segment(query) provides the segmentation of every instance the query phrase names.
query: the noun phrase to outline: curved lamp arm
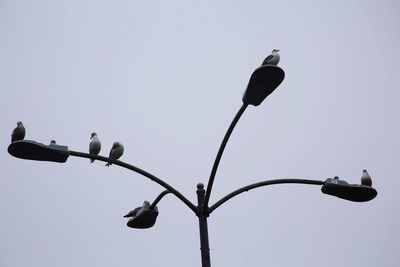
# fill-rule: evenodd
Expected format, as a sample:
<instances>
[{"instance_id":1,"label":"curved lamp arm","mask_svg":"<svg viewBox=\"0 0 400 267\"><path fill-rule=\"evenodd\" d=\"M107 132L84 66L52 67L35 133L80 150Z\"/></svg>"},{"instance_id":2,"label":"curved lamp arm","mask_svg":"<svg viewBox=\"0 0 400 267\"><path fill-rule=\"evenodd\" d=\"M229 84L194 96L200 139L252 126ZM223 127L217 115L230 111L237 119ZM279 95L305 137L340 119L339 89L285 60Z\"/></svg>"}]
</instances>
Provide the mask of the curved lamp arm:
<instances>
[{"instance_id":1,"label":"curved lamp arm","mask_svg":"<svg viewBox=\"0 0 400 267\"><path fill-rule=\"evenodd\" d=\"M157 183L167 189L167 191L168 191L173 194L185 204L195 213L197 213L197 209L194 204L193 204L185 197L178 191L167 183L155 176L137 167L121 161L117 160L113 160L106 157L101 156L97 155L93 155L86 153L74 151L69 150L69 155L79 157L88 158L88 159L92 158L97 160L111 163L133 171L142 175Z\"/></svg>"},{"instance_id":2,"label":"curved lamp arm","mask_svg":"<svg viewBox=\"0 0 400 267\"><path fill-rule=\"evenodd\" d=\"M236 196L237 195L250 190L253 189L264 186L276 184L283 184L288 183L301 184L322 185L326 182L322 181L316 180L298 179L277 179L273 180L269 180L256 183L245 186L234 191L222 198L209 208L208 212L209 214L211 213L217 208L230 199Z\"/></svg>"},{"instance_id":3,"label":"curved lamp arm","mask_svg":"<svg viewBox=\"0 0 400 267\"><path fill-rule=\"evenodd\" d=\"M166 194L171 193L169 190L164 190L166 191L161 192L149 207L149 209L153 209L158 203Z\"/></svg>"},{"instance_id":4,"label":"curved lamp arm","mask_svg":"<svg viewBox=\"0 0 400 267\"><path fill-rule=\"evenodd\" d=\"M284 71L278 66L266 64L256 69L251 76L249 83L245 92L242 99L243 104L236 115L227 131L223 140L221 144L212 169L207 187L203 208L207 209L214 180L219 163L223 152L229 138L235 126L243 113L249 104L252 105L257 106L261 104L265 98L269 95L281 84L284 79L285 75Z\"/></svg>"},{"instance_id":5,"label":"curved lamp arm","mask_svg":"<svg viewBox=\"0 0 400 267\"><path fill-rule=\"evenodd\" d=\"M213 184L220 160L222 156L224 150L231 134L238 121L248 106L248 104L244 103L243 104L237 113L230 125L227 131L221 144L218 152L213 165L206 191L205 200L203 206L207 208Z\"/></svg>"},{"instance_id":6,"label":"curved lamp arm","mask_svg":"<svg viewBox=\"0 0 400 267\"><path fill-rule=\"evenodd\" d=\"M73 156L97 160L114 164L125 168L140 174L159 184L172 193L185 204L195 213L197 213L197 208L177 190L159 178L137 167L118 160L113 160L107 157L69 150L67 146L65 146L54 144L47 145L31 140L20 140L11 143L8 148L9 154L15 157L29 160L46 161L62 163L66 162L69 156Z\"/></svg>"}]
</instances>

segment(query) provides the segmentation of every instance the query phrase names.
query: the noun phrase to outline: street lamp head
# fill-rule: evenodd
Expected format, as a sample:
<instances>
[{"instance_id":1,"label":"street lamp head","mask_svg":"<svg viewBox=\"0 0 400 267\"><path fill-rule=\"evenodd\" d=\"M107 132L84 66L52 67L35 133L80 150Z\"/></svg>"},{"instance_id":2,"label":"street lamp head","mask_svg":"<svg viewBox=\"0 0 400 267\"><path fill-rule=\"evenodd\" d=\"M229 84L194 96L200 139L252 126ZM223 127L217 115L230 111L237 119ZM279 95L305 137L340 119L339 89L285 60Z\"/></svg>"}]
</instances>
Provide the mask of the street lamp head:
<instances>
[{"instance_id":1,"label":"street lamp head","mask_svg":"<svg viewBox=\"0 0 400 267\"><path fill-rule=\"evenodd\" d=\"M285 75L284 71L279 67L275 65L263 65L255 70L252 75L250 79L249 83L245 92L242 99L243 103L252 105L256 106L260 105L265 98L269 95L281 84L284 79Z\"/></svg>"},{"instance_id":2,"label":"street lamp head","mask_svg":"<svg viewBox=\"0 0 400 267\"><path fill-rule=\"evenodd\" d=\"M145 229L154 226L156 219L158 215L158 208L155 206L154 208L150 208L150 203L147 201L145 201L142 207L138 207L133 210L123 217L125 217L130 218L126 225L129 227L139 229Z\"/></svg>"},{"instance_id":3,"label":"street lamp head","mask_svg":"<svg viewBox=\"0 0 400 267\"><path fill-rule=\"evenodd\" d=\"M58 145L54 142L51 142L50 145L46 145L30 140L18 140L20 141L15 141L9 145L8 150L9 154L15 157L23 159L42 161L46 161L57 162L61 163L66 162L69 156L69 151L67 146L62 146Z\"/></svg>"},{"instance_id":4,"label":"street lamp head","mask_svg":"<svg viewBox=\"0 0 400 267\"><path fill-rule=\"evenodd\" d=\"M341 180L337 177L333 178L335 179L328 178L325 182L321 189L323 193L347 200L357 202L364 202L369 201L373 199L377 196L377 191L373 187L365 185L349 184L345 181Z\"/></svg>"}]
</instances>

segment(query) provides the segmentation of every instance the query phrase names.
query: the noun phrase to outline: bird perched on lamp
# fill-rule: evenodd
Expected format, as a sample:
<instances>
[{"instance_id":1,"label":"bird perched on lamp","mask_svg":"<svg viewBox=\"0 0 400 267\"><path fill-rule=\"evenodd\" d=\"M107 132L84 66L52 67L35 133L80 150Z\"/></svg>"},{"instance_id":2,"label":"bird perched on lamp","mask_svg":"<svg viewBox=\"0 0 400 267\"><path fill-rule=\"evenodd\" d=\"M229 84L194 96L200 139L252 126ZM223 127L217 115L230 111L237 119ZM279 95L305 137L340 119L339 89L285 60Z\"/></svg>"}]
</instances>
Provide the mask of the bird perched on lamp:
<instances>
[{"instance_id":1,"label":"bird perched on lamp","mask_svg":"<svg viewBox=\"0 0 400 267\"><path fill-rule=\"evenodd\" d=\"M278 65L278 64L280 60L279 50L277 49L273 49L271 54L265 58L262 64L263 65Z\"/></svg>"},{"instance_id":2,"label":"bird perched on lamp","mask_svg":"<svg viewBox=\"0 0 400 267\"><path fill-rule=\"evenodd\" d=\"M124 152L124 148L122 144L119 142L114 142L109 154L109 158L113 160L117 160L118 159L122 156ZM111 166L112 164L113 163L108 163L104 166Z\"/></svg>"},{"instance_id":3,"label":"bird perched on lamp","mask_svg":"<svg viewBox=\"0 0 400 267\"><path fill-rule=\"evenodd\" d=\"M89 146L89 154L94 155L98 155L101 149L101 143L98 137L96 132L93 132L91 135L91 140ZM90 161L92 163L96 160L93 158L91 158Z\"/></svg>"},{"instance_id":4,"label":"bird perched on lamp","mask_svg":"<svg viewBox=\"0 0 400 267\"><path fill-rule=\"evenodd\" d=\"M17 141L19 140L23 140L25 136L26 132L25 128L22 122L18 121L17 123L17 127L13 129L11 136L11 142Z\"/></svg>"},{"instance_id":5,"label":"bird perched on lamp","mask_svg":"<svg viewBox=\"0 0 400 267\"><path fill-rule=\"evenodd\" d=\"M361 185L370 186L372 186L372 180L366 169L364 169L363 172L361 179Z\"/></svg>"},{"instance_id":6,"label":"bird perched on lamp","mask_svg":"<svg viewBox=\"0 0 400 267\"><path fill-rule=\"evenodd\" d=\"M137 213L142 207L138 207L136 208L128 213L129 214L127 214L122 217L127 218L134 217Z\"/></svg>"},{"instance_id":7,"label":"bird perched on lamp","mask_svg":"<svg viewBox=\"0 0 400 267\"><path fill-rule=\"evenodd\" d=\"M136 216L139 211L139 210L144 209L148 209L150 206L150 202L148 201L144 201L144 202L142 207L138 207L131 211L129 213L122 217L128 218L133 217L135 217Z\"/></svg>"}]
</instances>

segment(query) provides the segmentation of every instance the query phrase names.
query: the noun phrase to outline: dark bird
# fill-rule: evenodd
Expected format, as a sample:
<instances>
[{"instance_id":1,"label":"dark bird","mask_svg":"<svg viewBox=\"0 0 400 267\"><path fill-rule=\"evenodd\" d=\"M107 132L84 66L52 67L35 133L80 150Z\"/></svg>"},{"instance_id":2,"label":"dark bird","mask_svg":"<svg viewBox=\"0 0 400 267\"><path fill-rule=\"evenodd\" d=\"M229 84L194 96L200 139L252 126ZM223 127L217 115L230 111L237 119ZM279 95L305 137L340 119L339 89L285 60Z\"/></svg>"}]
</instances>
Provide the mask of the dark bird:
<instances>
[{"instance_id":1,"label":"dark bird","mask_svg":"<svg viewBox=\"0 0 400 267\"><path fill-rule=\"evenodd\" d=\"M20 122L17 122L17 126L13 131L11 135L11 142L13 142L19 140L23 140L25 136L26 131L24 126L22 122L18 121Z\"/></svg>"},{"instance_id":2,"label":"dark bird","mask_svg":"<svg viewBox=\"0 0 400 267\"><path fill-rule=\"evenodd\" d=\"M136 208L128 213L129 214L124 215L123 217L127 218L134 217L137 213L142 207L138 207Z\"/></svg>"},{"instance_id":3,"label":"dark bird","mask_svg":"<svg viewBox=\"0 0 400 267\"><path fill-rule=\"evenodd\" d=\"M361 179L361 185L370 186L372 186L372 180L366 169L364 169L363 172Z\"/></svg>"},{"instance_id":4,"label":"dark bird","mask_svg":"<svg viewBox=\"0 0 400 267\"><path fill-rule=\"evenodd\" d=\"M145 200L142 207L138 207L131 211L127 214L124 216L123 217L127 218L136 216L138 212L142 209L148 209L150 206L150 202L146 201Z\"/></svg>"},{"instance_id":5,"label":"dark bird","mask_svg":"<svg viewBox=\"0 0 400 267\"><path fill-rule=\"evenodd\" d=\"M122 144L118 142L114 142L109 154L109 158L113 160L117 160L118 159L122 156L124 152L124 148ZM104 166L108 166L112 165L112 163L108 163Z\"/></svg>"},{"instance_id":6,"label":"dark bird","mask_svg":"<svg viewBox=\"0 0 400 267\"><path fill-rule=\"evenodd\" d=\"M98 155L101 149L101 143L97 135L97 133L93 132L91 135L91 141L89 145L89 154L94 155ZM93 158L91 158L90 161L92 163L96 160Z\"/></svg>"},{"instance_id":7,"label":"dark bird","mask_svg":"<svg viewBox=\"0 0 400 267\"><path fill-rule=\"evenodd\" d=\"M279 50L277 49L273 49L271 55L270 55L264 59L262 65L278 65L278 64L280 60Z\"/></svg>"},{"instance_id":8,"label":"dark bird","mask_svg":"<svg viewBox=\"0 0 400 267\"><path fill-rule=\"evenodd\" d=\"M51 140L50 143L50 145L55 145L56 143L56 141L55 140Z\"/></svg>"}]
</instances>

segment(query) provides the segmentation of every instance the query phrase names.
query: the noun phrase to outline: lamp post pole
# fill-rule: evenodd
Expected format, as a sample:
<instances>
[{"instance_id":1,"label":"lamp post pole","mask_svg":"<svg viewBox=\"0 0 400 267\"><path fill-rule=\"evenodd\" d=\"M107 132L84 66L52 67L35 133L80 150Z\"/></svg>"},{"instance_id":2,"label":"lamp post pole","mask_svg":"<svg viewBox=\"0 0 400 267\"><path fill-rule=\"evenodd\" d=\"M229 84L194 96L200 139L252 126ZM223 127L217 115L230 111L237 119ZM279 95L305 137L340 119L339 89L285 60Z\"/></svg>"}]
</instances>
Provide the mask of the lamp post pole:
<instances>
[{"instance_id":1,"label":"lamp post pole","mask_svg":"<svg viewBox=\"0 0 400 267\"><path fill-rule=\"evenodd\" d=\"M102 156L69 150L67 146L62 146L54 144L46 145L30 140L21 140L13 142L9 145L8 150L9 154L18 158L33 160L57 162L62 163L66 162L69 156L93 159L110 163L128 169L145 177L165 188L165 189L151 204L145 200L143 207L139 207L133 210L123 217L130 218L127 225L133 228L149 228L154 225L158 214L157 204L165 195L170 193L174 195L186 205L191 210L195 213L199 221L200 243L202 267L211 267L207 219L213 211L230 199L244 192L260 187L277 184L295 183L299 184L322 185L321 191L326 194L352 201L361 202L372 200L377 195L377 191L369 185L364 185L350 184L336 177L333 179L329 178L325 181L302 179L279 179L263 181L245 186L234 191L222 198L214 204L209 207L209 201L214 180L224 149L233 130L237 123L249 104L257 107L265 98L275 90L284 79L284 74L283 70L276 66L270 65L264 65L254 71L250 79L249 84L243 98L243 104L232 121L227 131L221 144L214 162L208 182L207 190L204 189L204 184L200 183L197 186L197 206L190 201L181 193L163 180L148 172L127 163Z\"/></svg>"},{"instance_id":2,"label":"lamp post pole","mask_svg":"<svg viewBox=\"0 0 400 267\"><path fill-rule=\"evenodd\" d=\"M197 207L198 211L197 215L199 219L200 241L201 257L202 263L202 267L211 267L210 258L210 254L209 241L208 232L207 219L208 215L207 213L207 209L204 205L205 197L205 193L204 186L201 182L197 185L197 189L196 194L197 192L198 205Z\"/></svg>"}]
</instances>

